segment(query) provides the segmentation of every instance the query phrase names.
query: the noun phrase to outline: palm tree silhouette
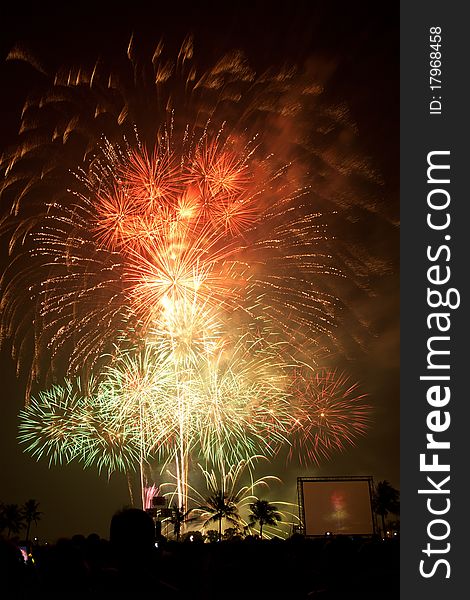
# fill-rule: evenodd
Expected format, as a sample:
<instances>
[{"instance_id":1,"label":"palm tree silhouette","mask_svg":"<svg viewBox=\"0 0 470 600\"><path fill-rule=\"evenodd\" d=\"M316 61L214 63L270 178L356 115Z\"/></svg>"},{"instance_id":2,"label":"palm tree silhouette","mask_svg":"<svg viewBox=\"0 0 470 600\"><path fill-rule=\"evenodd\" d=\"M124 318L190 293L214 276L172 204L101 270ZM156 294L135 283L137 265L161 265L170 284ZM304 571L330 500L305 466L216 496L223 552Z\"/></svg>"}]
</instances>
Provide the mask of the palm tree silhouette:
<instances>
[{"instance_id":1,"label":"palm tree silhouette","mask_svg":"<svg viewBox=\"0 0 470 600\"><path fill-rule=\"evenodd\" d=\"M237 502L238 500L236 496L231 496L222 490L216 490L211 496L206 499L206 505L204 505L199 508L203 513L203 519L207 514L207 517L204 522L204 526L210 523L218 522L218 539L221 540L222 532L222 519L224 519L230 523L238 526L241 520L238 511Z\"/></svg>"},{"instance_id":2,"label":"palm tree silhouette","mask_svg":"<svg viewBox=\"0 0 470 600\"><path fill-rule=\"evenodd\" d=\"M28 499L23 506L22 512L23 518L26 523L26 541L29 541L30 528L33 521L36 525L42 514L39 510L39 502L33 499Z\"/></svg>"},{"instance_id":3,"label":"palm tree silhouette","mask_svg":"<svg viewBox=\"0 0 470 600\"><path fill-rule=\"evenodd\" d=\"M385 523L385 519L388 514L399 514L399 491L392 487L390 483L386 480L378 482L373 495L373 508L375 513L381 517L382 525L382 531L384 538L386 529Z\"/></svg>"},{"instance_id":4,"label":"palm tree silhouette","mask_svg":"<svg viewBox=\"0 0 470 600\"><path fill-rule=\"evenodd\" d=\"M17 504L9 504L4 506L3 513L3 519L5 527L8 532L8 538L13 533L17 535L24 525L23 520L23 516L22 512L20 508Z\"/></svg>"},{"instance_id":5,"label":"palm tree silhouette","mask_svg":"<svg viewBox=\"0 0 470 600\"><path fill-rule=\"evenodd\" d=\"M263 526L265 525L276 526L278 522L282 520L282 517L275 505L271 504L266 500L261 500L259 499L249 505L251 512L249 516L249 524L252 526L259 522L260 528L260 537L262 540L263 534Z\"/></svg>"}]
</instances>

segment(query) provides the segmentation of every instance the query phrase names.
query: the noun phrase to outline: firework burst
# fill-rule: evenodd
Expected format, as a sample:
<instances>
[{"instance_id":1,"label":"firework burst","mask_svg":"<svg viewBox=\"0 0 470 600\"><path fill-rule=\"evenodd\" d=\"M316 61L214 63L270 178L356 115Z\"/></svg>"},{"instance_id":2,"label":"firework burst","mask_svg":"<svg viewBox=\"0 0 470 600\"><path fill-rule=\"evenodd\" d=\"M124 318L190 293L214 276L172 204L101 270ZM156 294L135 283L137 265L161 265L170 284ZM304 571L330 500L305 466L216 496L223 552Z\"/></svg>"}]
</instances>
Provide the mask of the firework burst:
<instances>
[{"instance_id":1,"label":"firework burst","mask_svg":"<svg viewBox=\"0 0 470 600\"><path fill-rule=\"evenodd\" d=\"M47 364L70 377L99 369L101 355L110 354L118 331L133 328L143 335L165 302L188 296L246 314L245 320L261 319L275 323L298 352L322 346L322 337L333 337L336 313L335 278L341 278L341 266L334 255L321 212L326 205L335 211L337 198L323 190L328 173L345 182L352 173L365 180L374 176L362 160L350 161L347 172L336 169L326 135L353 129L345 110L333 110L321 100L321 88L294 70L256 76L240 52L231 53L203 72L196 65L192 39L187 39L176 63L165 56L163 45L159 44L150 64L152 76L144 96L137 82L145 80L143 62L135 60L136 44L134 39L128 63L120 67L119 77L98 64L91 70L55 73L52 88L26 103L18 146L2 158L2 198L12 209L3 221L3 230L9 233L12 261L1 280L3 337L11 339L20 372L28 371L31 385L50 381ZM300 141L292 132L303 129L303 121L326 136L311 150L312 140ZM290 90L297 90L299 105L293 110ZM348 274L354 269L350 255L347 265Z\"/></svg>"},{"instance_id":2,"label":"firework burst","mask_svg":"<svg viewBox=\"0 0 470 600\"><path fill-rule=\"evenodd\" d=\"M3 158L3 196L12 208L1 224L9 237L12 260L0 280L3 337L11 340L19 372L29 366L28 396L34 385L49 385L64 376L66 383L43 392L23 411L20 438L37 457L46 455L54 462L76 458L109 471L140 468L142 501L145 506L144 465L156 459L163 470L171 461L175 464L179 507L186 506L192 455L220 469L258 453L273 455L284 445L300 448L312 462L351 441L367 426L367 411L344 377L322 371L312 378L298 376L302 363L312 366L334 337L337 301L334 280L343 277L324 223L322 206L337 202L323 198L321 180L327 174L373 178L364 162L354 161L340 171L324 139L351 127L344 111L331 110L318 100L320 88L286 71L256 76L240 53L229 54L203 73L194 63L192 40L187 39L174 65L164 61L162 44L157 47L151 62L153 93L143 95L135 82L145 79L130 43L126 68L130 81L99 68L55 77L53 89L25 107L18 147ZM315 97L317 132L325 138L312 149L312 141L287 134ZM38 138L30 114L51 135ZM299 103L293 108L289 85L299 89ZM78 375L82 384L70 384Z\"/></svg>"},{"instance_id":3,"label":"firework burst","mask_svg":"<svg viewBox=\"0 0 470 600\"><path fill-rule=\"evenodd\" d=\"M85 394L79 381L67 382L62 386L55 386L48 390L40 393L37 399L33 398L28 406L20 412L19 439L30 453L38 459L44 456L49 458L49 464L61 464L77 460L87 467L94 465L100 471L104 469L110 475L116 471L128 472L135 469L139 457L138 430L129 425L125 428L118 426L111 409L108 404Z\"/></svg>"},{"instance_id":4,"label":"firework burst","mask_svg":"<svg viewBox=\"0 0 470 600\"><path fill-rule=\"evenodd\" d=\"M354 443L357 437L365 434L370 424L371 416L371 407L365 401L365 395L360 392L358 384L351 381L349 376L344 373L322 369L312 375L300 376L296 377L293 382L294 390L292 394L293 403L292 408L293 423L290 456L295 449L300 458L307 463L312 462L318 464L321 458L327 458L334 452Z\"/></svg>"}]
</instances>

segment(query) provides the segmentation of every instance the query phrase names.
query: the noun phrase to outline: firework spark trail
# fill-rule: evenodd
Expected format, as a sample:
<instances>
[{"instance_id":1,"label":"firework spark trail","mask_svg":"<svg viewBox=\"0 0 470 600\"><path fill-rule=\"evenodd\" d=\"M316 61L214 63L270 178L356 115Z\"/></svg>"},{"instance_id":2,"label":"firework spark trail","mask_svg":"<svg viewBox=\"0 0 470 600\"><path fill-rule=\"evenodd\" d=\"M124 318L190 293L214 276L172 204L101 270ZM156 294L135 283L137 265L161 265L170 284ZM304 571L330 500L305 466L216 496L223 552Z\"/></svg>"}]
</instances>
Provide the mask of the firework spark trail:
<instances>
[{"instance_id":1,"label":"firework spark trail","mask_svg":"<svg viewBox=\"0 0 470 600\"><path fill-rule=\"evenodd\" d=\"M153 485L146 487L145 488L145 494L144 505L143 505L145 509L149 509L153 507L153 499L154 497L159 495L160 491L159 487L154 484Z\"/></svg>"}]
</instances>

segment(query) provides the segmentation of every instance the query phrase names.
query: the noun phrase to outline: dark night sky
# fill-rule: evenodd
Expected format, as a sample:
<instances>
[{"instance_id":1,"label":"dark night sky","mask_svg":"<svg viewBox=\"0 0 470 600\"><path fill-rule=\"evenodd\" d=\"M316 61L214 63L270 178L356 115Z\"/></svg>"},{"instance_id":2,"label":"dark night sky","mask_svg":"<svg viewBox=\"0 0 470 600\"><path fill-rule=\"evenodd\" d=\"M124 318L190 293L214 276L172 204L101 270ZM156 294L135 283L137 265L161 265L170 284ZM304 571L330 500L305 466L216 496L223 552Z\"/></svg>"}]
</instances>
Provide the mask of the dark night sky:
<instances>
[{"instance_id":1,"label":"dark night sky","mask_svg":"<svg viewBox=\"0 0 470 600\"><path fill-rule=\"evenodd\" d=\"M14 43L21 42L47 66L52 67L102 56L109 59L126 48L131 33L148 40L151 45L162 37L175 48L189 32L194 33L196 50L203 65L230 48L242 48L257 71L286 60L300 63L311 56L334 65L326 90L332 101L345 100L357 125L361 149L385 180L378 192L378 200L389 219L378 225L375 221L358 224L357 232L373 253L386 256L391 266L389 274L374 282L375 294L362 309L372 315L374 336L368 341L366 353L359 353L347 365L353 376L362 382L374 407L374 425L366 437L342 454L336 454L319 468L288 469L281 473L286 485L285 500L295 501L295 478L299 475L373 475L376 481L386 479L399 488L399 381L398 228L389 222L398 220L398 164L399 72L398 3L312 2L283 3L255 2L228 15L228 5L212 2L191 3L191 9L181 2L169 3L129 3L125 9L116 3L105 10L106 3L95 3L100 9L88 8L86 3L78 3L73 11L66 3L38 4L27 12L12 7L2 16L0 44L1 115L0 148L14 142L22 106L26 96L36 85L38 76L24 65L3 60ZM84 471L79 465L51 468L23 453L17 442L17 414L24 400L23 384L16 379L14 364L5 349L1 354L0 501L19 504L31 497L39 500L44 516L37 530L38 536L53 539L61 535L97 532L106 537L111 514L127 502L127 489L123 476L113 476L109 482L91 470Z\"/></svg>"}]
</instances>

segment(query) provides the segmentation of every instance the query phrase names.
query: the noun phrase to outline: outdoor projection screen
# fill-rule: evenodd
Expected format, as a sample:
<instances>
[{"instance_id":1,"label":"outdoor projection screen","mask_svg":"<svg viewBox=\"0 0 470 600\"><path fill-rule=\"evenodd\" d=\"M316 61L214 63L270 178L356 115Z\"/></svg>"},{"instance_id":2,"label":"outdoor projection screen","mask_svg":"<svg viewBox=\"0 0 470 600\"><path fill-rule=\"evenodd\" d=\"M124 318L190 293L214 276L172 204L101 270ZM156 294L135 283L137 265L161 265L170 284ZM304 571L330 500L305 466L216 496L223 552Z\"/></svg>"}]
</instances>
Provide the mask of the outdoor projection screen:
<instances>
[{"instance_id":1,"label":"outdoor projection screen","mask_svg":"<svg viewBox=\"0 0 470 600\"><path fill-rule=\"evenodd\" d=\"M349 535L372 535L374 531L374 523L372 513L371 501L372 477L353 478L298 478L298 485L300 514L305 536L323 536L327 533Z\"/></svg>"}]
</instances>

